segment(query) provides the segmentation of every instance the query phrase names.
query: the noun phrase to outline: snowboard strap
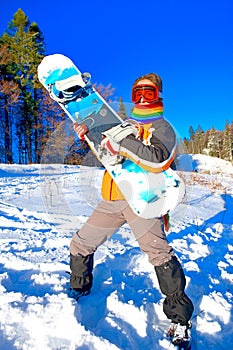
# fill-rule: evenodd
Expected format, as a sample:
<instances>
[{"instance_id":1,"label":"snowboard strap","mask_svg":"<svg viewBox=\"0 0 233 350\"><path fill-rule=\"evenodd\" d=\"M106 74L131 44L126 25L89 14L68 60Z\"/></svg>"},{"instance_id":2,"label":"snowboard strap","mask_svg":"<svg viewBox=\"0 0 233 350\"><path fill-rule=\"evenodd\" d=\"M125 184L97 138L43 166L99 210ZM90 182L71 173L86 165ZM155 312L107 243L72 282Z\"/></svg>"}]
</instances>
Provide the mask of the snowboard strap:
<instances>
[{"instance_id":1,"label":"snowboard strap","mask_svg":"<svg viewBox=\"0 0 233 350\"><path fill-rule=\"evenodd\" d=\"M62 91L66 91L70 89L71 89L76 86L80 86L80 88L85 86L85 84L81 76L82 75L74 75L70 77L62 80L59 80L55 82L55 87L56 85L57 90Z\"/></svg>"},{"instance_id":2,"label":"snowboard strap","mask_svg":"<svg viewBox=\"0 0 233 350\"><path fill-rule=\"evenodd\" d=\"M93 89L91 85L86 85L83 83L84 86L77 85L75 80L69 81L59 81L54 84L51 84L50 87L49 92L52 99L59 103L65 104L66 103L73 100L77 100L78 98L82 99L86 97L93 92Z\"/></svg>"},{"instance_id":3,"label":"snowboard strap","mask_svg":"<svg viewBox=\"0 0 233 350\"><path fill-rule=\"evenodd\" d=\"M91 77L90 73L85 73L81 74L77 74L69 77L65 79L56 81L55 83L56 87L58 90L63 91L70 89L76 86L80 86L80 88L85 87L85 85L90 84Z\"/></svg>"}]
</instances>

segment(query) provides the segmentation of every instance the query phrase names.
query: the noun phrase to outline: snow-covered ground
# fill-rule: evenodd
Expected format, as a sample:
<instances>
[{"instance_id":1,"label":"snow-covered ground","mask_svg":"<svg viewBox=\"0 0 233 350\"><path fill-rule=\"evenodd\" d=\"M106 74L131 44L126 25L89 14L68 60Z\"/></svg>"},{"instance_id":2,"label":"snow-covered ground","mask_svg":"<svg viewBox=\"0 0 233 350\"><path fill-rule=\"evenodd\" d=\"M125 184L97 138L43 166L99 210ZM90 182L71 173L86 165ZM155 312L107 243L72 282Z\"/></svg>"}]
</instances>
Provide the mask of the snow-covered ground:
<instances>
[{"instance_id":1,"label":"snow-covered ground","mask_svg":"<svg viewBox=\"0 0 233 350\"><path fill-rule=\"evenodd\" d=\"M99 190L103 170L96 168L55 165L6 165L0 164L0 240L1 244L0 267L0 350L20 349L25 350L78 350L142 350L173 349L172 344L162 336L168 324L162 310L163 297L159 292L157 280L153 268L148 262L147 257L141 252L128 226L124 225L95 253L94 286L90 295L81 299L79 303L68 297L67 292L69 277L69 243L73 234L86 220L100 199ZM231 163L214 158L198 155L192 156L188 155L182 157L180 165L187 182L187 194L184 202L175 209L171 217L171 229L168 235L168 240L175 250L184 268L187 279L187 293L193 300L195 307L192 332L193 340L192 349L233 349L233 318L232 314L233 288L233 172Z\"/></svg>"}]
</instances>

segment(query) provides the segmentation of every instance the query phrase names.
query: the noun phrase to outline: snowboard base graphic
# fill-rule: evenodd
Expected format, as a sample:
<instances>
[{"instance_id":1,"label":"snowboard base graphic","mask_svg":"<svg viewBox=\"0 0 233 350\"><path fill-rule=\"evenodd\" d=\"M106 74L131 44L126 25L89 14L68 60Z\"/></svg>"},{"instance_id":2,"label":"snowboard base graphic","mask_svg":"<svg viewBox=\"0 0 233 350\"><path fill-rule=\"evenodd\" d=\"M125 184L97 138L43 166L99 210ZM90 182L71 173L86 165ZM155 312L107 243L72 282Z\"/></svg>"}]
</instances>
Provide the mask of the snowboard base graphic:
<instances>
[{"instance_id":1,"label":"snowboard base graphic","mask_svg":"<svg viewBox=\"0 0 233 350\"><path fill-rule=\"evenodd\" d=\"M87 142L92 151L109 173L126 199L135 214L146 219L163 216L169 211L175 208L185 195L185 186L182 180L174 170L169 169L160 173L154 173L144 170L130 160L117 156L113 156L101 147L102 133L111 128L124 122L120 117L94 88L90 83L90 73L81 73L72 61L66 56L59 54L52 54L54 55L45 56L38 67L38 79L50 94L51 98L57 102L63 109L71 120L80 124L85 123L88 127L88 133L84 136Z\"/></svg>"}]
</instances>

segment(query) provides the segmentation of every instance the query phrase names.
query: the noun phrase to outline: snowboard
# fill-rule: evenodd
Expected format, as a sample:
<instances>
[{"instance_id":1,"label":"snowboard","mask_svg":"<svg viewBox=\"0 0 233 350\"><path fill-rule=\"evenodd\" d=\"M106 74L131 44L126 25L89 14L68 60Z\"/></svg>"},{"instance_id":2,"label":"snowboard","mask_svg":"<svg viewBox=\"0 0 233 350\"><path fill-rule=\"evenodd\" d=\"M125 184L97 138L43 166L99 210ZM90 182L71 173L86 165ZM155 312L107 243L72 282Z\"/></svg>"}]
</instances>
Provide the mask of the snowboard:
<instances>
[{"instance_id":1,"label":"snowboard","mask_svg":"<svg viewBox=\"0 0 233 350\"><path fill-rule=\"evenodd\" d=\"M91 83L91 77L89 73L82 73L76 66L71 59L61 54L54 54L45 56L38 67L38 79L44 87L49 93L52 99L58 103L72 121L80 124L85 123L88 127L88 133L84 136L91 150L109 173L135 214L143 218L148 219L162 216L174 209L184 196L185 192L185 186L183 180L178 176L177 172L170 168L160 173L154 173L144 170L130 160L119 156L112 156L107 150L102 148L101 143L103 137L103 133L109 129L125 122L119 115L105 100L96 90Z\"/></svg>"}]
</instances>

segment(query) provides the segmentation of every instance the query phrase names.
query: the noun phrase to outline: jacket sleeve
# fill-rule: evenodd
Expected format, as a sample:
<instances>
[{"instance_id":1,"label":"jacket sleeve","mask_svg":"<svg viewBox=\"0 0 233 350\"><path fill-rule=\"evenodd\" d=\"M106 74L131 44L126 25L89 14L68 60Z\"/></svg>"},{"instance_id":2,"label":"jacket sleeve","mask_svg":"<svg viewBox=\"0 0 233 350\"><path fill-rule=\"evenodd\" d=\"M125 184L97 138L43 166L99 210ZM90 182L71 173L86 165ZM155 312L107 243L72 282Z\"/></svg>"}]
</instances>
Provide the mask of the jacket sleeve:
<instances>
[{"instance_id":1,"label":"jacket sleeve","mask_svg":"<svg viewBox=\"0 0 233 350\"><path fill-rule=\"evenodd\" d=\"M132 135L127 136L126 138L121 141L120 148L120 155L121 155L131 160L145 170L153 172L160 172L165 170L169 168L173 163L175 159L177 150L176 136L174 131L170 124L164 119L155 122L151 125L154 130L150 141L150 145L145 145L142 141L137 139Z\"/></svg>"}]
</instances>

